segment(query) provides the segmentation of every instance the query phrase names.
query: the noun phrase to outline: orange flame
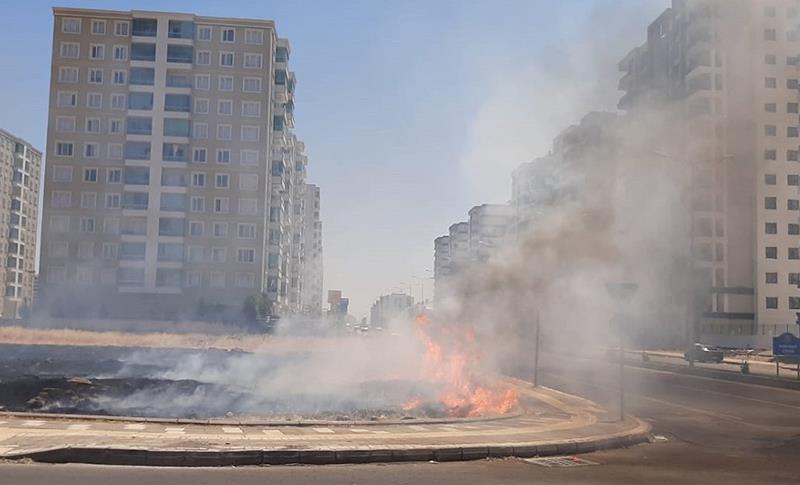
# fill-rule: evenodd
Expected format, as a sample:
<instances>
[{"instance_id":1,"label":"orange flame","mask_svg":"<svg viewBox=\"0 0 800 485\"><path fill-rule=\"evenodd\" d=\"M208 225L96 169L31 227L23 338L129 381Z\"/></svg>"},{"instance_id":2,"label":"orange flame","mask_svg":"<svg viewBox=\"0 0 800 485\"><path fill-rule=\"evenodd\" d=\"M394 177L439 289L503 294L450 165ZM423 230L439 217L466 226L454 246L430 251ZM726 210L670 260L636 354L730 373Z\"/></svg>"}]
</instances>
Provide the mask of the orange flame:
<instances>
[{"instance_id":1,"label":"orange flame","mask_svg":"<svg viewBox=\"0 0 800 485\"><path fill-rule=\"evenodd\" d=\"M474 331L471 327L434 325L426 315L421 314L416 319L416 334L426 351L423 363L423 378L444 388L438 396L439 402L445 406L449 415L459 417L471 417L504 414L516 408L519 403L519 394L513 387L506 385L481 383L487 379L479 377L479 368L480 354ZM402 408L407 411L419 408L423 403L422 398L415 398L406 403Z\"/></svg>"}]
</instances>

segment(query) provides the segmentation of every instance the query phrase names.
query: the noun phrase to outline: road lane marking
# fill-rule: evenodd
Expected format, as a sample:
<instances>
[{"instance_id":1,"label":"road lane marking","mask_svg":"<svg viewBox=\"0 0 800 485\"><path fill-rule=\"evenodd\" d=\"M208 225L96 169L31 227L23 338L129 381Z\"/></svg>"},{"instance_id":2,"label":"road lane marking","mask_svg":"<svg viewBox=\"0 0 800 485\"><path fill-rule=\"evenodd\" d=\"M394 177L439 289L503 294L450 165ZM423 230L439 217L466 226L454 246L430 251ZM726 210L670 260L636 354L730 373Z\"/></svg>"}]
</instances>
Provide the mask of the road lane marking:
<instances>
[{"instance_id":1,"label":"road lane marking","mask_svg":"<svg viewBox=\"0 0 800 485\"><path fill-rule=\"evenodd\" d=\"M800 410L800 406L759 399L755 398L747 397L734 394L700 388L693 387L680 385L675 385L673 386L694 391L699 391L707 393L715 394L745 400L766 404Z\"/></svg>"},{"instance_id":2,"label":"road lane marking","mask_svg":"<svg viewBox=\"0 0 800 485\"><path fill-rule=\"evenodd\" d=\"M415 431L420 431L424 432L429 431L429 429L423 426L419 425L408 425L407 428L412 430Z\"/></svg>"},{"instance_id":3,"label":"road lane marking","mask_svg":"<svg viewBox=\"0 0 800 485\"><path fill-rule=\"evenodd\" d=\"M143 430L147 427L144 424L136 423L132 424L126 424L124 425L124 429L129 430Z\"/></svg>"},{"instance_id":4,"label":"road lane marking","mask_svg":"<svg viewBox=\"0 0 800 485\"><path fill-rule=\"evenodd\" d=\"M243 432L241 428L237 427L224 426L221 428L224 433L233 434L242 434Z\"/></svg>"},{"instance_id":5,"label":"road lane marking","mask_svg":"<svg viewBox=\"0 0 800 485\"><path fill-rule=\"evenodd\" d=\"M67 426L68 431L69 430L87 430L89 429L91 425L89 424L71 424Z\"/></svg>"},{"instance_id":6,"label":"road lane marking","mask_svg":"<svg viewBox=\"0 0 800 485\"><path fill-rule=\"evenodd\" d=\"M45 421L37 420L27 420L22 423L22 426L33 427L37 427L42 426L47 423Z\"/></svg>"},{"instance_id":7,"label":"road lane marking","mask_svg":"<svg viewBox=\"0 0 800 485\"><path fill-rule=\"evenodd\" d=\"M185 434L185 428L181 427L166 427L164 431L167 434Z\"/></svg>"},{"instance_id":8,"label":"road lane marking","mask_svg":"<svg viewBox=\"0 0 800 485\"><path fill-rule=\"evenodd\" d=\"M318 433L329 433L327 434L334 433L334 432L331 428L321 427L313 427L312 430Z\"/></svg>"},{"instance_id":9,"label":"road lane marking","mask_svg":"<svg viewBox=\"0 0 800 485\"><path fill-rule=\"evenodd\" d=\"M703 414L714 417L717 417L739 423L744 422L744 418L736 416L706 410L676 403L642 395L639 395L641 399L647 400L670 406L679 408L696 413Z\"/></svg>"},{"instance_id":10,"label":"road lane marking","mask_svg":"<svg viewBox=\"0 0 800 485\"><path fill-rule=\"evenodd\" d=\"M282 431L275 429L265 429L261 431L264 434L269 438L281 438L286 436Z\"/></svg>"}]
</instances>

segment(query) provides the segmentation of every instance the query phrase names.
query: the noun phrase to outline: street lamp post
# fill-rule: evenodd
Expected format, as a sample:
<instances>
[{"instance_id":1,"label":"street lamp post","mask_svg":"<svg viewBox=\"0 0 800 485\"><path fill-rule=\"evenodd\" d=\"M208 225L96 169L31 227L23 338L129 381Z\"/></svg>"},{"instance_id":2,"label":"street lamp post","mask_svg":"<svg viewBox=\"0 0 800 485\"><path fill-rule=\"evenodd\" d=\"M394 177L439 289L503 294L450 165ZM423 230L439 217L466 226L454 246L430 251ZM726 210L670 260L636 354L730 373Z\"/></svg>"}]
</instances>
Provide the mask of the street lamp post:
<instances>
[{"instance_id":1,"label":"street lamp post","mask_svg":"<svg viewBox=\"0 0 800 485\"><path fill-rule=\"evenodd\" d=\"M624 330L619 310L613 319L615 320L619 339L618 341L619 347L619 384L618 388L619 392L619 421L623 421L625 414L625 374L624 351ZM626 304L638 289L638 284L634 283L607 283L606 286L607 291L617 304Z\"/></svg>"}]
</instances>

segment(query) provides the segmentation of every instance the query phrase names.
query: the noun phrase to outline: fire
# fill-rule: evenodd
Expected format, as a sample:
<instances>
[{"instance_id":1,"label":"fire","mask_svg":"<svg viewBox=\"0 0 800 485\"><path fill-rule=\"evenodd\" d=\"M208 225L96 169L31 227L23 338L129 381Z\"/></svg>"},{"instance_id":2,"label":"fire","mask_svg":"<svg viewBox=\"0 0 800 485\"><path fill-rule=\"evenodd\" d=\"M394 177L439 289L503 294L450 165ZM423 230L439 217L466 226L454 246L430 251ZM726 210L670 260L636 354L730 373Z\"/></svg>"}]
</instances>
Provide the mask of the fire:
<instances>
[{"instance_id":1,"label":"fire","mask_svg":"<svg viewBox=\"0 0 800 485\"><path fill-rule=\"evenodd\" d=\"M480 353L474 330L470 327L435 324L426 316L421 314L416 319L415 331L417 337L426 350L422 367L423 379L442 387L438 400L446 408L449 415L457 417L471 417L504 414L516 408L519 402L518 392L511 386L493 383L486 383L486 376L481 376L479 369ZM423 404L422 398L415 398L406 403L402 408L407 411L416 409Z\"/></svg>"}]
</instances>

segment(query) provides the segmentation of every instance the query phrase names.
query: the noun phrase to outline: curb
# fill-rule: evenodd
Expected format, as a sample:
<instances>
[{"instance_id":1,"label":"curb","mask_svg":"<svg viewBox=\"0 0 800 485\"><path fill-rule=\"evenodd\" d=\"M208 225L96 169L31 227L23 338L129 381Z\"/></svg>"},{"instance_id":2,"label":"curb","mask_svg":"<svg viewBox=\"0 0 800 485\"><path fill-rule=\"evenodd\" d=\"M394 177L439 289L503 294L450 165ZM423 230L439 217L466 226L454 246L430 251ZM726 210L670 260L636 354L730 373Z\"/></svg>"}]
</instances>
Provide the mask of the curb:
<instances>
[{"instance_id":1,"label":"curb","mask_svg":"<svg viewBox=\"0 0 800 485\"><path fill-rule=\"evenodd\" d=\"M649 441L652 427L647 423L636 418L632 418L638 425L632 430L614 434L585 438L547 442L453 446L415 446L377 447L350 449L257 449L224 451L189 449L160 450L88 447L65 447L6 455L3 459L16 460L26 459L47 463L76 463L109 465L195 467L298 464L313 465L402 462L421 461L463 461L493 458L549 456L587 453L599 450L626 447Z\"/></svg>"}]
</instances>

